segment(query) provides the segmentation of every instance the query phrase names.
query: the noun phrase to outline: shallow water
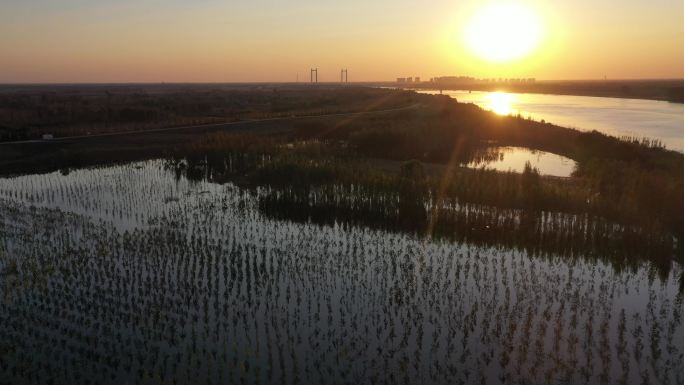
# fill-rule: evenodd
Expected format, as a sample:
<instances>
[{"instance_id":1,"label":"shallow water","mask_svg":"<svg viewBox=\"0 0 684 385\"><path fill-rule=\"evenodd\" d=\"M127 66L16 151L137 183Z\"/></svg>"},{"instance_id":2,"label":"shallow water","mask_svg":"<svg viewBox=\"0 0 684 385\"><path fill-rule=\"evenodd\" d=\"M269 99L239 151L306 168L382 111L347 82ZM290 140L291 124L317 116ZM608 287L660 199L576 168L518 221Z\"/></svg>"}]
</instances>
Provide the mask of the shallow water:
<instances>
[{"instance_id":1,"label":"shallow water","mask_svg":"<svg viewBox=\"0 0 684 385\"><path fill-rule=\"evenodd\" d=\"M649 100L579 96L534 94L499 93L475 91L443 91L443 93L465 103L473 103L485 109L494 111L501 114L521 115L538 121L543 120L560 126L574 128L585 131L595 130L614 136L628 136L661 140L666 147L673 150L684 151L684 104ZM417 91L432 94L439 94L439 91Z\"/></svg>"},{"instance_id":2,"label":"shallow water","mask_svg":"<svg viewBox=\"0 0 684 385\"><path fill-rule=\"evenodd\" d=\"M684 329L681 324L682 302L678 281L683 269L676 263L667 276L659 278L647 262L630 269L619 269L597 257L563 258L551 255L533 256L524 251L441 241L427 241L416 236L342 224L324 225L269 219L257 209L257 195L233 186L190 181L166 169L160 160L120 166L75 171L64 177L58 173L0 179L0 268L4 270L12 259L51 267L44 282L22 272L22 287L0 286L5 301L0 302L0 383L45 383L49 377L57 383L204 383L429 383L433 384L517 382L526 383L632 383L671 384L684 382Z\"/></svg>"},{"instance_id":3,"label":"shallow water","mask_svg":"<svg viewBox=\"0 0 684 385\"><path fill-rule=\"evenodd\" d=\"M576 162L568 158L548 152L540 151L519 147L496 147L490 149L493 159L479 160L471 162L467 166L473 168L479 168L483 167L500 171L510 171L522 173L527 163L538 170L541 175L561 177L569 177L575 169Z\"/></svg>"}]
</instances>

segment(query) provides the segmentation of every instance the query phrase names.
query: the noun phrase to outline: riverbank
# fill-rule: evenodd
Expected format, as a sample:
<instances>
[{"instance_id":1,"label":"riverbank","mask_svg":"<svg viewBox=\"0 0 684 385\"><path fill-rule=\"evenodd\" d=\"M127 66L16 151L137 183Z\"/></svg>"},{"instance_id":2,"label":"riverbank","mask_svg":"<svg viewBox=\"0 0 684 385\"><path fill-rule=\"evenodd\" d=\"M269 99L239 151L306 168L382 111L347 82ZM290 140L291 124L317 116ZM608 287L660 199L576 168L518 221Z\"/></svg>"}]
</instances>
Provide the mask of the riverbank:
<instances>
[{"instance_id":1,"label":"riverbank","mask_svg":"<svg viewBox=\"0 0 684 385\"><path fill-rule=\"evenodd\" d=\"M684 103L684 80L680 79L673 80L554 80L519 83L505 82L427 82L408 84L398 84L398 86L414 89L457 90L486 91L491 92L497 91L515 93L522 93L603 97L655 100Z\"/></svg>"},{"instance_id":2,"label":"riverbank","mask_svg":"<svg viewBox=\"0 0 684 385\"><path fill-rule=\"evenodd\" d=\"M148 159L186 159L186 164L211 164L211 171L197 171L201 175L219 178L226 170L250 184L307 190L309 186L324 185L326 189L341 185L379 188L384 192L405 191L400 201L408 205L399 217L388 216L386 220L428 225L426 208L420 205L421 198L430 197L439 205L441 197L453 201L531 213L550 212L601 217L625 227L630 235L633 228L643 229L644 236L670 249L673 237L684 236L684 202L680 199L684 186L684 154L667 150L652 141L625 140L596 132L584 132L516 116L501 116L467 103L459 103L449 97L391 90L374 90L372 101L379 103L388 100L408 102L402 107L364 113L348 113L302 118L295 117L154 131L115 134L5 145L0 153L0 175L61 171L68 173L70 169ZM498 156L487 151L491 146L524 148L560 155L578 163L572 179L567 181L544 177L530 166L521 173L463 169L475 160ZM377 159L401 163L400 174L383 172L383 164ZM320 89L310 94L301 89L296 95L299 100L318 100ZM347 89L327 92L334 98L337 91L352 105L358 103ZM425 168L427 164L444 165L435 175ZM307 194L293 196L306 201ZM334 104L339 108L349 108L344 104ZM366 109L378 108L367 104Z\"/></svg>"},{"instance_id":3,"label":"riverbank","mask_svg":"<svg viewBox=\"0 0 684 385\"><path fill-rule=\"evenodd\" d=\"M595 130L613 136L640 140L645 138L659 142L668 149L684 152L684 133L681 129L684 125L684 104L672 103L654 100L560 95L547 95L527 93L511 93L461 90L457 91L417 90L421 93L447 95L463 103L473 103L486 110L490 110L502 115L518 115L538 121L549 122L559 126L574 128L583 131Z\"/></svg>"}]
</instances>

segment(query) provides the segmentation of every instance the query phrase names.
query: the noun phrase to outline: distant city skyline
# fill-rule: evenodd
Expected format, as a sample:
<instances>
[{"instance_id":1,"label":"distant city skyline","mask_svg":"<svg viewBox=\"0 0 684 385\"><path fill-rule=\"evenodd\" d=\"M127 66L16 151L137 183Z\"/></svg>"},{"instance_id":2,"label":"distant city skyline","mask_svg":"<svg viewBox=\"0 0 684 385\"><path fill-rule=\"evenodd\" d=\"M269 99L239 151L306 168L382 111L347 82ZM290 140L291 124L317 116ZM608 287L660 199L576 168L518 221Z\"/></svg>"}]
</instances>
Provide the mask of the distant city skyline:
<instances>
[{"instance_id":1,"label":"distant city skyline","mask_svg":"<svg viewBox=\"0 0 684 385\"><path fill-rule=\"evenodd\" d=\"M3 2L0 20L0 83L147 82L296 82L308 82L310 68L318 68L319 82L339 82L341 69L348 69L348 81L394 81L399 77L418 76L425 80L438 76L465 75L480 78L596 79L637 79L684 78L684 24L679 20L684 13L684 2L676 0L606 0L599 2L587 0L561 0L550 4L541 0L501 1L455 1L436 0L428 3L406 0L369 2L358 0L339 2L304 0L285 2L258 0L237 3L218 0L122 0L117 2L76 0L51 1L45 0L9 0ZM467 26L484 5L508 3L524 6L540 20L539 44L524 57L504 62L491 62L475 55L464 41ZM505 38L500 31L493 29L488 44Z\"/></svg>"}]
</instances>

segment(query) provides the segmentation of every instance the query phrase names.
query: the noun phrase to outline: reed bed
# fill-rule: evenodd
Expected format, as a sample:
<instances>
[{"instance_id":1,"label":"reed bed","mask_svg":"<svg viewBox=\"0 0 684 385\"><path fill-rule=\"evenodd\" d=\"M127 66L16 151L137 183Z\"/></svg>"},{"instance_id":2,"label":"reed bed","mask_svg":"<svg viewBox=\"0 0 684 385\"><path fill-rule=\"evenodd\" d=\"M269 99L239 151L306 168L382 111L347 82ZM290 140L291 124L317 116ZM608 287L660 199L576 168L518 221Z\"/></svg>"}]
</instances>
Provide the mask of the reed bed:
<instances>
[{"instance_id":1,"label":"reed bed","mask_svg":"<svg viewBox=\"0 0 684 385\"><path fill-rule=\"evenodd\" d=\"M189 178L162 160L0 180L0 380L0 384L121 384L404 383L462 384L469 383L622 383L671 384L684 382L684 329L681 324L683 294L679 289L683 268L674 262L666 274L659 274L653 262L639 261L622 270L598 257L543 252L437 237L339 221L320 223L310 220L277 219L274 211L260 207L281 189L262 187L251 189L213 182L208 167L201 178ZM309 190L308 203L349 195L348 189ZM487 208L443 201L444 209L467 212L469 218L485 215ZM550 228L569 220L543 213L542 220ZM357 197L348 199L351 205L369 204ZM514 212L505 221L518 222Z\"/></svg>"}]
</instances>

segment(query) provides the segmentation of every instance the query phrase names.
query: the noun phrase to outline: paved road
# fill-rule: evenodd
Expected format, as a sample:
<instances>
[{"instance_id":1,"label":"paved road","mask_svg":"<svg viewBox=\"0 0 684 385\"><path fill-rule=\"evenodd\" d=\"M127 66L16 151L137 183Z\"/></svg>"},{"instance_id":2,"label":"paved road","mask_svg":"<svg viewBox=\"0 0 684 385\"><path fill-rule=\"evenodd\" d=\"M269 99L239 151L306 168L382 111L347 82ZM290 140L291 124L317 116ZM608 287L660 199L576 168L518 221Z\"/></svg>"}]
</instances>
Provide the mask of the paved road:
<instances>
[{"instance_id":1,"label":"paved road","mask_svg":"<svg viewBox=\"0 0 684 385\"><path fill-rule=\"evenodd\" d=\"M117 132L88 135L61 137L48 140L40 140L42 139L7 142L0 142L0 146L5 145L27 144L34 143L48 143L105 137L121 136L143 134L206 128L217 128L260 123L267 122L300 120L331 117L347 117L361 115L376 114L400 111L416 108L419 104L389 109L329 114L282 117L275 118L259 119L221 123L174 127L144 130Z\"/></svg>"}]
</instances>

